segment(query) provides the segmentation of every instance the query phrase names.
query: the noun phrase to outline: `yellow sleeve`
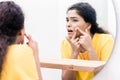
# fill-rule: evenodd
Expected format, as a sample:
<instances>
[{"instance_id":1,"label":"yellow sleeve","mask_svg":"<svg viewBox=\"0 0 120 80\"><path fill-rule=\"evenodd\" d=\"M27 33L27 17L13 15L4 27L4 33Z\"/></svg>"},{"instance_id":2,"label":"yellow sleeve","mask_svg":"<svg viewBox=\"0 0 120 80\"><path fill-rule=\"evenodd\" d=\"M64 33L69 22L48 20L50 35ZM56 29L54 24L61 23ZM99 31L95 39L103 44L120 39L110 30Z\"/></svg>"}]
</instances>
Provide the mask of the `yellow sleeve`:
<instances>
[{"instance_id":1,"label":"yellow sleeve","mask_svg":"<svg viewBox=\"0 0 120 80\"><path fill-rule=\"evenodd\" d=\"M113 47L114 43L114 41L111 37L108 41L107 40L103 48L102 47L101 56L100 60L103 61L107 61L109 58L112 52Z\"/></svg>"}]
</instances>

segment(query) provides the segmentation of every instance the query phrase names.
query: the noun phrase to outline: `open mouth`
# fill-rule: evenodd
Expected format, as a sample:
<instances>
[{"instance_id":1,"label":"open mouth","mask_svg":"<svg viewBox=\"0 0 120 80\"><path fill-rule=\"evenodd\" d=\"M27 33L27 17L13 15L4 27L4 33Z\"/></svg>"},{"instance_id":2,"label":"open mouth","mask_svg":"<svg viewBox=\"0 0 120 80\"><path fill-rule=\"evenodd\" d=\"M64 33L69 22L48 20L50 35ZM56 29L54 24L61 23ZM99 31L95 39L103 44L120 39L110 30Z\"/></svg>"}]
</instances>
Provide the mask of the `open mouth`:
<instances>
[{"instance_id":1,"label":"open mouth","mask_svg":"<svg viewBox=\"0 0 120 80\"><path fill-rule=\"evenodd\" d=\"M69 32L73 32L73 30L68 29L67 31Z\"/></svg>"}]
</instances>

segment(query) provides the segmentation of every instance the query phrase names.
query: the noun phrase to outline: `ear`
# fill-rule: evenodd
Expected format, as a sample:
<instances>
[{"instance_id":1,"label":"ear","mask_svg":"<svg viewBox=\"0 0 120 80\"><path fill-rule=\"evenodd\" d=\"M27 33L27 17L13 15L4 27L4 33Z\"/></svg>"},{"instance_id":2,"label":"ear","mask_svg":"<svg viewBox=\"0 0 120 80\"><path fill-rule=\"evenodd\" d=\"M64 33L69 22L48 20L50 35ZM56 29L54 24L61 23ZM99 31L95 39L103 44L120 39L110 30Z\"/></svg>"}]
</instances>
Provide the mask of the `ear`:
<instances>
[{"instance_id":1,"label":"ear","mask_svg":"<svg viewBox=\"0 0 120 80\"><path fill-rule=\"evenodd\" d=\"M17 43L19 43L23 44L24 42L24 36L25 32L24 29L23 29L19 30L19 31L17 35Z\"/></svg>"},{"instance_id":2,"label":"ear","mask_svg":"<svg viewBox=\"0 0 120 80\"><path fill-rule=\"evenodd\" d=\"M19 31L17 35L18 36L24 36L25 32L24 28L20 30Z\"/></svg>"},{"instance_id":3,"label":"ear","mask_svg":"<svg viewBox=\"0 0 120 80\"><path fill-rule=\"evenodd\" d=\"M87 26L85 30L86 33L90 34L91 24L89 23L87 23Z\"/></svg>"},{"instance_id":4,"label":"ear","mask_svg":"<svg viewBox=\"0 0 120 80\"><path fill-rule=\"evenodd\" d=\"M22 34L22 29L18 32L17 36L21 36Z\"/></svg>"},{"instance_id":5,"label":"ear","mask_svg":"<svg viewBox=\"0 0 120 80\"><path fill-rule=\"evenodd\" d=\"M87 23L87 28L85 29L90 30L91 28L91 24L89 23Z\"/></svg>"}]
</instances>

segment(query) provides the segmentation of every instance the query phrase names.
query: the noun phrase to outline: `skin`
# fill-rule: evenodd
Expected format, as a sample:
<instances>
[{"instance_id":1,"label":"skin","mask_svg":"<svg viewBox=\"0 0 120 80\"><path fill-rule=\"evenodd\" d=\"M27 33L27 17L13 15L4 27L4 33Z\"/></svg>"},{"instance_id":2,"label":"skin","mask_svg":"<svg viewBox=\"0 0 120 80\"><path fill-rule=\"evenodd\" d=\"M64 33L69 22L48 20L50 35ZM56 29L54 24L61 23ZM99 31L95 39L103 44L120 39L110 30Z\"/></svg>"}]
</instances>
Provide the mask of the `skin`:
<instances>
[{"instance_id":1,"label":"skin","mask_svg":"<svg viewBox=\"0 0 120 80\"><path fill-rule=\"evenodd\" d=\"M34 60L35 58L36 67L38 74L39 79L37 80L42 80L41 72L40 67L39 59L38 55L39 57L39 52L37 42L33 40L31 36L26 34L24 29L21 29L18 33L15 43L16 41L16 44L20 44L19 43L23 44L24 42L24 36L28 39L28 43L27 44L32 48L33 52Z\"/></svg>"},{"instance_id":2,"label":"skin","mask_svg":"<svg viewBox=\"0 0 120 80\"><path fill-rule=\"evenodd\" d=\"M91 42L92 42L92 38L93 36L90 32L91 24L84 21L84 20L81 16L77 14L76 10L69 10L67 14L66 20L67 22L66 27L68 32L68 36L66 38L69 42L71 44L72 50L71 57L69 58L73 59L77 59L78 55L80 52L82 53L86 51L88 51L88 55L90 60L98 60L98 58L94 49ZM62 80L75 80L76 74L76 72L74 71L62 70Z\"/></svg>"}]
</instances>

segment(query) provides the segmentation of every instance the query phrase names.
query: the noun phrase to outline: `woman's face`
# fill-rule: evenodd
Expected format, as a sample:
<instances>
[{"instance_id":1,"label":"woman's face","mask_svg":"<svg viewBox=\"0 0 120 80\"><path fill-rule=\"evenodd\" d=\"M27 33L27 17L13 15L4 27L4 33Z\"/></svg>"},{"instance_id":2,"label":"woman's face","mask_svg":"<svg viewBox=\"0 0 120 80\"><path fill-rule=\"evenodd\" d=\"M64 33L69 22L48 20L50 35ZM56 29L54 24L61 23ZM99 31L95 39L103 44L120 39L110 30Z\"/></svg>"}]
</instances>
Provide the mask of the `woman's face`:
<instances>
[{"instance_id":1,"label":"woman's face","mask_svg":"<svg viewBox=\"0 0 120 80\"><path fill-rule=\"evenodd\" d=\"M68 37L71 38L72 38L73 35L76 30L76 37L80 37L81 33L75 29L77 28L82 29L80 30L85 31L85 29L89 26L88 23L85 22L83 18L79 15L77 14L76 10L69 10L67 14L66 21L67 21L66 26L68 34Z\"/></svg>"}]
</instances>

